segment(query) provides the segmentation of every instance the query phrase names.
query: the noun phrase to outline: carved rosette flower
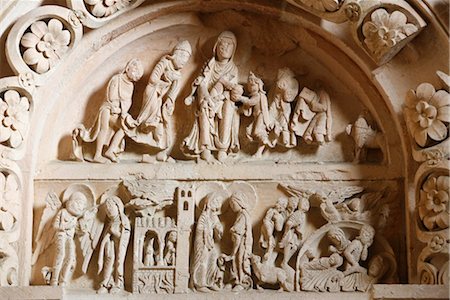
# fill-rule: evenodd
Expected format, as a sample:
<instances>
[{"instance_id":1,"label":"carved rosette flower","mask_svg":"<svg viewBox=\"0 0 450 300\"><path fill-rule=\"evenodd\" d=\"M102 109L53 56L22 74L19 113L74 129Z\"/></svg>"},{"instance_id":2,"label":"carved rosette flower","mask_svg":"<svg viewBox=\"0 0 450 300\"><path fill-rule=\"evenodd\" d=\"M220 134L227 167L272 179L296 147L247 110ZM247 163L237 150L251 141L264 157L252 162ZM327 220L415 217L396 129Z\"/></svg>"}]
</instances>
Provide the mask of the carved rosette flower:
<instances>
[{"instance_id":1,"label":"carved rosette flower","mask_svg":"<svg viewBox=\"0 0 450 300\"><path fill-rule=\"evenodd\" d=\"M449 200L449 196L450 176L430 176L425 182L420 190L419 209L419 216L427 230L440 230L448 228L450 215Z\"/></svg>"},{"instance_id":2,"label":"carved rosette flower","mask_svg":"<svg viewBox=\"0 0 450 300\"><path fill-rule=\"evenodd\" d=\"M333 12L338 10L342 1L343 0L303 0L304 3L310 7L319 11L324 12Z\"/></svg>"},{"instance_id":3,"label":"carved rosette flower","mask_svg":"<svg viewBox=\"0 0 450 300\"><path fill-rule=\"evenodd\" d=\"M90 12L96 17L100 18L105 17L112 15L118 11L123 9L130 5L131 0L83 0L86 4L91 6Z\"/></svg>"},{"instance_id":4,"label":"carved rosette flower","mask_svg":"<svg viewBox=\"0 0 450 300\"><path fill-rule=\"evenodd\" d=\"M21 45L26 49L23 54L23 58L26 64L30 66L35 71L40 74L47 72L58 62L67 51L71 38L70 32L64 28L62 22L57 19L50 19L47 23L43 21L37 21L30 26L30 32L25 33L21 40Z\"/></svg>"},{"instance_id":5,"label":"carved rosette flower","mask_svg":"<svg viewBox=\"0 0 450 300\"><path fill-rule=\"evenodd\" d=\"M443 141L448 135L448 125L450 121L450 94L444 90L435 91L435 88L430 83L422 83L417 87L416 91L410 90L407 95L406 100L407 109L405 110L407 124L414 139L419 146L424 147L427 145L428 137L435 141Z\"/></svg>"},{"instance_id":6,"label":"carved rosette flower","mask_svg":"<svg viewBox=\"0 0 450 300\"><path fill-rule=\"evenodd\" d=\"M14 225L17 221L19 211L18 206L19 208L18 198L19 189L16 178L11 174L5 174L2 172L0 172L0 187L1 191L0 204L0 231L10 232L14 229Z\"/></svg>"},{"instance_id":7,"label":"carved rosette flower","mask_svg":"<svg viewBox=\"0 0 450 300\"><path fill-rule=\"evenodd\" d=\"M25 137L29 119L29 111L30 107L28 97L21 97L17 91L13 90L8 90L0 100L0 143L4 143L13 148L19 147L22 143Z\"/></svg>"},{"instance_id":8,"label":"carved rosette flower","mask_svg":"<svg viewBox=\"0 0 450 300\"><path fill-rule=\"evenodd\" d=\"M444 238L439 235L435 235L431 240L429 244L430 249L435 252L438 252L442 250L444 246L445 242Z\"/></svg>"},{"instance_id":9,"label":"carved rosette flower","mask_svg":"<svg viewBox=\"0 0 450 300\"><path fill-rule=\"evenodd\" d=\"M367 47L375 56L379 58L386 54L392 48L407 37L418 31L417 26L407 22L407 18L405 14L399 11L395 11L390 15L385 9L381 8L376 10L372 13L369 21L365 22L362 27L362 31L364 38L364 42Z\"/></svg>"}]
</instances>

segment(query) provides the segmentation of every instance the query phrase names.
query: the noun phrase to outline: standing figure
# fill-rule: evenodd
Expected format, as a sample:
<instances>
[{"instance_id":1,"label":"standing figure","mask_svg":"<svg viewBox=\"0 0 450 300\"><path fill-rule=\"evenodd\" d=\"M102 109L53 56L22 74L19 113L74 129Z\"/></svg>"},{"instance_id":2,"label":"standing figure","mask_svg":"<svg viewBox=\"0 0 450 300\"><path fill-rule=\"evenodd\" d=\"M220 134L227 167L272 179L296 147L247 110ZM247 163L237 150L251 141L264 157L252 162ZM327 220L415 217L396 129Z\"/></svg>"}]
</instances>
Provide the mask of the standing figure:
<instances>
[{"instance_id":1,"label":"standing figure","mask_svg":"<svg viewBox=\"0 0 450 300\"><path fill-rule=\"evenodd\" d=\"M269 141L269 132L274 128L274 123L269 112L269 111L266 93L263 88L264 83L261 79L257 77L251 72L248 78L247 88L251 98L242 99L244 111L244 115L249 116L253 113L253 121L246 129L246 135L250 141L254 141L258 143L258 149L254 156L254 157L259 158L261 157L266 147L274 147L276 144Z\"/></svg>"},{"instance_id":2,"label":"standing figure","mask_svg":"<svg viewBox=\"0 0 450 300\"><path fill-rule=\"evenodd\" d=\"M232 32L226 31L220 34L213 48L214 56L205 66L198 77L193 81L191 94L185 99L185 105L191 105L194 99L197 100L197 108L195 121L189 136L184 139L182 149L185 154L198 157L206 161L213 162L212 151L218 151L218 157L219 161L223 161L230 152L237 152L240 148L238 137L239 131L239 116L235 102L241 98L241 88L238 84L238 70L233 60L237 45L237 40L235 36Z\"/></svg>"},{"instance_id":3,"label":"standing figure","mask_svg":"<svg viewBox=\"0 0 450 300\"><path fill-rule=\"evenodd\" d=\"M181 71L189 59L192 53L191 47L188 41L182 41L176 45L171 55L166 55L160 59L154 68L150 76L149 81L145 90L141 110L135 122L132 127L126 129L126 134L136 142L145 144L162 150L156 156L157 161L167 161L173 146L173 115L176 99L180 90ZM144 155L143 161L150 161L149 155Z\"/></svg>"},{"instance_id":4,"label":"standing figure","mask_svg":"<svg viewBox=\"0 0 450 300\"><path fill-rule=\"evenodd\" d=\"M76 248L74 238L78 219L83 213L87 205L87 200L85 195L80 192L74 192L65 204L65 208L62 208L56 215L53 225L56 231L56 245L57 249L54 261L50 284L54 286L58 285L65 286L68 282L75 268L76 260Z\"/></svg>"},{"instance_id":5,"label":"standing figure","mask_svg":"<svg viewBox=\"0 0 450 300\"><path fill-rule=\"evenodd\" d=\"M220 280L219 276L220 272L218 268L218 254L215 249L215 242L221 239L223 234L223 227L218 216L220 212L221 200L218 195L214 193L210 193L206 198L203 210L197 222L194 245L194 259L192 267L192 282L195 289L199 291L205 292L218 289L217 280Z\"/></svg>"},{"instance_id":6,"label":"standing figure","mask_svg":"<svg viewBox=\"0 0 450 300\"><path fill-rule=\"evenodd\" d=\"M277 200L276 206L269 209L268 210L263 220L263 224L261 228L261 234L260 241L261 247L267 249L262 262L266 262L272 254L276 244L275 241L274 232L276 231L280 232L283 228L284 222L286 218L286 210L288 202L287 198L282 197Z\"/></svg>"},{"instance_id":7,"label":"standing figure","mask_svg":"<svg viewBox=\"0 0 450 300\"><path fill-rule=\"evenodd\" d=\"M249 210L250 209L248 200L243 192L234 192L231 197L230 202L230 206L233 212L237 214L236 220L230 230L231 234L231 239L233 243L232 252L228 259L232 260L232 278L236 281L233 290L237 291L252 288L251 269L251 261L253 241L252 232L252 225Z\"/></svg>"},{"instance_id":8,"label":"standing figure","mask_svg":"<svg viewBox=\"0 0 450 300\"><path fill-rule=\"evenodd\" d=\"M289 269L289 261L294 254L301 246L303 239L303 228L306 222L306 212L309 211L310 206L308 198L302 197L298 203L298 209L291 214L286 221L284 228L283 236L279 244L280 248L284 248L284 253L283 260L281 266L286 269Z\"/></svg>"},{"instance_id":9,"label":"standing figure","mask_svg":"<svg viewBox=\"0 0 450 300\"><path fill-rule=\"evenodd\" d=\"M275 121L274 132L275 130L276 139L273 143L278 143L287 148L293 148L296 144L296 139L294 134L289 126L290 125L291 111L292 111L291 104L296 98L299 88L299 84L295 77L294 73L288 68L279 69L278 71L276 86L270 95L271 103L270 110L270 114ZM278 139L281 135L281 141Z\"/></svg>"},{"instance_id":10,"label":"standing figure","mask_svg":"<svg viewBox=\"0 0 450 300\"><path fill-rule=\"evenodd\" d=\"M99 273L103 271L103 279L98 290L98 293L105 293L109 291L111 293L116 293L124 289L124 264L131 231L130 223L128 218L124 212L124 207L121 199L116 196L107 196L105 200L106 216L108 221L104 236L101 242L98 261L99 269Z\"/></svg>"},{"instance_id":11,"label":"standing figure","mask_svg":"<svg viewBox=\"0 0 450 300\"><path fill-rule=\"evenodd\" d=\"M171 266L175 265L176 253L177 231L170 231L169 233L167 242L165 247L165 251L164 262L166 266Z\"/></svg>"},{"instance_id":12,"label":"standing figure","mask_svg":"<svg viewBox=\"0 0 450 300\"><path fill-rule=\"evenodd\" d=\"M331 104L329 95L325 90L321 89L317 93L305 87L300 93L298 102L292 120L291 126L298 136L303 136L304 141L308 144L315 142L320 145L326 142L330 142L332 138L331 135L331 125L332 121L331 110ZM309 121L308 125L303 133L298 129L300 116L303 121Z\"/></svg>"},{"instance_id":13,"label":"standing figure","mask_svg":"<svg viewBox=\"0 0 450 300\"><path fill-rule=\"evenodd\" d=\"M88 143L95 142L95 153L91 161L99 163L114 162L118 162L118 154L125 149L125 133L123 128L124 123L129 126L136 122L128 112L131 106L134 87L134 82L138 81L143 75L143 68L139 59L132 59L127 64L125 68L121 73L114 75L108 83L106 99L105 103L101 107L98 116L92 128L86 129L83 125L79 125L72 133L74 157L79 160L84 161L85 157L82 150L82 143ZM108 147L103 157L103 151L104 145Z\"/></svg>"}]
</instances>

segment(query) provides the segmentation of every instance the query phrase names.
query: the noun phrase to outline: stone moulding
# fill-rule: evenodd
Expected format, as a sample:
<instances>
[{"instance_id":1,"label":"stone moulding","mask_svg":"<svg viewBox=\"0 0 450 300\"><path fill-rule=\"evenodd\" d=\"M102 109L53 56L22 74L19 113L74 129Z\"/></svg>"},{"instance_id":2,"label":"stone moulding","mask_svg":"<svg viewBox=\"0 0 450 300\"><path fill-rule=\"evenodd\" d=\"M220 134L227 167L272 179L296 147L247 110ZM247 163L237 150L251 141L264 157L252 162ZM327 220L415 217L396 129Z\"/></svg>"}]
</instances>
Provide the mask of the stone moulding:
<instances>
[{"instance_id":1,"label":"stone moulding","mask_svg":"<svg viewBox=\"0 0 450 300\"><path fill-rule=\"evenodd\" d=\"M64 60L76 47L81 40L84 26L91 28L99 28L111 20L142 4L144 0L132 1L122 9L118 9L107 16L99 13L94 14L87 4L95 6L95 1L68 0L68 5L71 9L53 6L45 6L34 10L17 21L11 30L7 40L6 51L9 64L17 76L0 79L0 99L3 92L10 90L16 91L21 97L26 97L29 103L28 112L31 118L34 108L34 99L35 89L49 84L53 73ZM414 9L404 1L384 1L381 5L363 6L370 1L323 1L323 6L310 6L311 1L298 0L289 2L295 5L301 3L301 8L320 16L325 19L339 23L350 20L352 33L359 45L380 65L389 61L409 42L417 35L426 24ZM34 33L31 27L37 22L44 22L49 29L51 20L56 20L64 26L61 30L67 30L70 34L70 40L67 44L68 50L57 58L47 70L33 68L36 59L23 59L27 47L21 41L25 33ZM406 33L387 50L382 52L371 51L363 37L363 28L375 11L383 9L392 16L395 12L399 12L405 16L408 24L412 24L418 30L409 30L410 34ZM424 283L444 283L446 278L445 267L448 266L448 241L444 238L448 236L448 229L442 233L423 233L418 233L418 239L428 244L419 256L418 271L421 277L420 281ZM20 284L17 275L21 261L13 244L19 240L21 216L20 210L10 210L15 221L14 234L5 233L0 229L0 245L2 253L6 253L11 258L0 263L0 286ZM22 192L21 170L13 160L21 160L26 152L26 139L28 131L28 123L27 127L23 134L21 143L16 147L6 141L6 146L2 144L0 149L2 156L5 160L3 173L5 177L12 176L17 179L17 192ZM448 164L442 163L442 159L448 157L448 153L443 152L448 145L448 138L446 142L420 151L423 158L419 159L415 157L416 161L425 161L429 165L433 165L433 172L440 172L448 169ZM436 251L444 255L444 263L441 270L435 270L436 261L431 258L436 256ZM420 188L420 180L416 180L415 185L418 193ZM417 177L423 178L422 171L418 170ZM38 46L29 44L29 48ZM413 155L418 152L413 149ZM23 275L25 279L29 275ZM447 259L445 264L445 254Z\"/></svg>"},{"instance_id":2,"label":"stone moulding","mask_svg":"<svg viewBox=\"0 0 450 300\"><path fill-rule=\"evenodd\" d=\"M315 1L305 0L287 0L291 4L307 11L321 18L337 23L350 22L350 30L354 39L364 50L378 65L382 65L388 62L426 26L426 23L416 10L404 0L392 1L367 0L362 1L358 0L319 0Z\"/></svg>"},{"instance_id":3,"label":"stone moulding","mask_svg":"<svg viewBox=\"0 0 450 300\"><path fill-rule=\"evenodd\" d=\"M9 32L5 50L9 64L16 74L21 76L21 78L31 77L24 74L33 74L34 82L36 86L44 85L55 69L62 62L64 57L69 54L70 50L74 49L82 38L82 26L74 27L72 17L72 11L66 8L58 6L44 6L33 10L20 18Z\"/></svg>"}]
</instances>

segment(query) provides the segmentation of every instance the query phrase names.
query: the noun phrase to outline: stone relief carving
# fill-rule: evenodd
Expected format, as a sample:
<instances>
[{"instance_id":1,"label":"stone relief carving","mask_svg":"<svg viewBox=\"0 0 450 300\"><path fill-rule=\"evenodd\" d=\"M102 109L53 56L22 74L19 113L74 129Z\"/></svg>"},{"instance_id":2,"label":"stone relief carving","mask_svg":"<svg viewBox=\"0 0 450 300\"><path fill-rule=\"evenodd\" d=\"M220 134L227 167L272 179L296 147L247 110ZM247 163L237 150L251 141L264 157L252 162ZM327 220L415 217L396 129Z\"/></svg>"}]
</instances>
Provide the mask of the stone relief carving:
<instances>
[{"instance_id":1,"label":"stone relief carving","mask_svg":"<svg viewBox=\"0 0 450 300\"><path fill-rule=\"evenodd\" d=\"M55 193L50 192L46 198L46 207L42 215L35 240L36 244L32 262L34 265L42 253L53 244L55 245L55 255L52 267L45 266L41 271L47 284L56 285L66 286L70 281L77 260L76 255L75 234L81 231L81 223L90 221L82 220L91 218L96 215L87 212L89 208L96 212L97 207L93 207L94 203L94 195L92 191L88 186L82 185L72 185L66 189L61 200Z\"/></svg>"},{"instance_id":2,"label":"stone relief carving","mask_svg":"<svg viewBox=\"0 0 450 300\"><path fill-rule=\"evenodd\" d=\"M1 160L0 185L0 258L0 286L12 286L18 284L19 260L16 247L15 248L13 243L19 240L20 232L21 207L20 198L20 183L17 176L12 172L6 170L7 165Z\"/></svg>"},{"instance_id":3,"label":"stone relief carving","mask_svg":"<svg viewBox=\"0 0 450 300\"><path fill-rule=\"evenodd\" d=\"M191 47L188 41L182 41L176 45L171 55L164 56L156 65L151 74L145 91L143 104L140 112L136 120L130 122L130 128L125 127L125 131L127 135L136 142L146 144L161 149L156 158L159 161L166 161L169 159L170 151L173 146L173 115L175 104L180 88L181 70L187 62L192 53ZM148 155L144 155L143 161L149 160Z\"/></svg>"},{"instance_id":4,"label":"stone relief carving","mask_svg":"<svg viewBox=\"0 0 450 300\"><path fill-rule=\"evenodd\" d=\"M443 176L429 176L423 184L420 190L420 194L418 204L418 210L420 219L425 227L430 231L437 230L447 229L449 225L450 214L449 203L449 189L450 177L442 175Z\"/></svg>"},{"instance_id":5,"label":"stone relief carving","mask_svg":"<svg viewBox=\"0 0 450 300\"><path fill-rule=\"evenodd\" d=\"M372 12L369 20L365 22L362 27L362 31L364 36L364 42L366 46L373 55L377 61L385 61L387 60L386 56L391 56L393 52L399 52L393 49L397 48L399 43L418 31L417 26L411 23L408 23L407 16L402 12L397 10L390 13L386 11L386 9L381 8Z\"/></svg>"},{"instance_id":6,"label":"stone relief carving","mask_svg":"<svg viewBox=\"0 0 450 300\"><path fill-rule=\"evenodd\" d=\"M87 159L93 162L102 163L111 162L117 162L119 153L123 151L125 147L125 135L124 126L134 125L136 121L132 117L128 112L132 103L132 96L134 88L134 82L138 81L143 75L143 69L141 63L138 59L132 59L127 64L124 70L112 77L108 84L105 104L101 107L94 125L90 129L86 129L83 125L79 125L72 133L73 147L73 151L76 159L83 161ZM88 158L83 154L83 147L85 143L95 143L95 152L93 156ZM103 154L103 148L107 147L106 152Z\"/></svg>"},{"instance_id":7,"label":"stone relief carving","mask_svg":"<svg viewBox=\"0 0 450 300\"><path fill-rule=\"evenodd\" d=\"M0 134L0 142L7 146L14 148L18 148L23 142L27 133L30 114L30 101L26 96L22 96L17 90L7 90L0 98L0 117L1 121Z\"/></svg>"},{"instance_id":8,"label":"stone relief carving","mask_svg":"<svg viewBox=\"0 0 450 300\"><path fill-rule=\"evenodd\" d=\"M197 110L195 122L189 135L183 142L183 150L186 153L202 159L209 162L213 160L212 152L218 152L218 161L224 161L229 154L237 152L240 148L238 136L239 122L239 117L235 103L242 93L242 89L238 85L238 69L233 60L237 45L237 40L233 32L225 31L220 34L213 49L214 57L209 60L199 75L192 84L192 89L190 94L185 100L185 105L190 105L195 101L197 106Z\"/></svg>"},{"instance_id":9,"label":"stone relief carving","mask_svg":"<svg viewBox=\"0 0 450 300\"><path fill-rule=\"evenodd\" d=\"M347 125L346 129L346 133L351 136L354 142L354 162L356 163L365 162L367 159L367 153L368 149L377 149L381 150L383 157L383 163L387 163L387 148L385 140L383 133L374 128L369 124L370 116L367 116L368 112L363 112L357 119L353 124Z\"/></svg>"},{"instance_id":10,"label":"stone relief carving","mask_svg":"<svg viewBox=\"0 0 450 300\"><path fill-rule=\"evenodd\" d=\"M68 46L71 40L71 36L69 30L65 29L63 23L57 19L51 19L47 22L43 21L37 21L30 26L30 32L25 33L21 39L20 44L26 49L23 54L23 58L26 64L30 66L35 71L40 74L44 73L53 68L68 50Z\"/></svg>"}]
</instances>

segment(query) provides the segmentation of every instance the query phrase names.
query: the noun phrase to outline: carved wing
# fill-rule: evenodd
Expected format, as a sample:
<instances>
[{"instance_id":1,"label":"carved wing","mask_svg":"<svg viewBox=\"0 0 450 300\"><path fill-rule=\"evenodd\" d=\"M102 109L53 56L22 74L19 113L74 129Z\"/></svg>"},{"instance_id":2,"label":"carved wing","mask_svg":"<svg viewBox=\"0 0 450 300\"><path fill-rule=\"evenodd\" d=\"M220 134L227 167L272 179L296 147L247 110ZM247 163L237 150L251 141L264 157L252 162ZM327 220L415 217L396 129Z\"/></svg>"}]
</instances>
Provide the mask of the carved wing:
<instances>
[{"instance_id":1,"label":"carved wing","mask_svg":"<svg viewBox=\"0 0 450 300\"><path fill-rule=\"evenodd\" d=\"M86 211L83 216L79 221L79 228L81 232L79 236L80 245L83 257L82 271L86 273L93 253L98 243L102 233L104 226L104 218L103 214L99 210L97 206Z\"/></svg>"},{"instance_id":2,"label":"carved wing","mask_svg":"<svg viewBox=\"0 0 450 300\"><path fill-rule=\"evenodd\" d=\"M344 200L349 198L365 190L363 189L365 188L358 186L340 186L338 187L333 187L326 196L334 204L343 202Z\"/></svg>"},{"instance_id":3,"label":"carved wing","mask_svg":"<svg viewBox=\"0 0 450 300\"><path fill-rule=\"evenodd\" d=\"M58 197L53 191L47 194L45 201L46 201L46 206L43 212L40 222L37 234L35 239L36 247L32 259L32 266L36 263L39 256L43 252L51 245L56 232L53 226L53 220L55 216L61 207L62 203Z\"/></svg>"},{"instance_id":4,"label":"carved wing","mask_svg":"<svg viewBox=\"0 0 450 300\"><path fill-rule=\"evenodd\" d=\"M308 197L316 192L311 189L308 189L297 187L298 186L280 184L281 187L289 194L293 196L301 198L304 197Z\"/></svg>"},{"instance_id":5,"label":"carved wing","mask_svg":"<svg viewBox=\"0 0 450 300\"><path fill-rule=\"evenodd\" d=\"M361 204L362 211L371 210L377 207L381 204L384 194L383 190L378 192L374 192L364 193L361 197L360 206Z\"/></svg>"},{"instance_id":6,"label":"carved wing","mask_svg":"<svg viewBox=\"0 0 450 300\"><path fill-rule=\"evenodd\" d=\"M123 184L131 194L133 198L139 198L149 200L155 204L159 204L163 201L169 198L173 198L175 188L172 184L168 184L163 186L152 183L151 181L144 178L143 175L135 175L123 178Z\"/></svg>"}]
</instances>

